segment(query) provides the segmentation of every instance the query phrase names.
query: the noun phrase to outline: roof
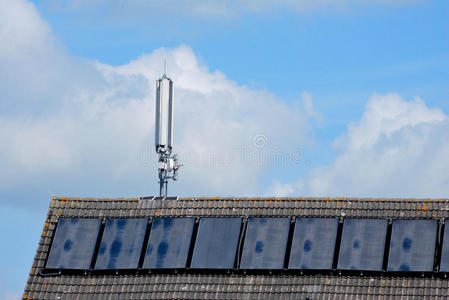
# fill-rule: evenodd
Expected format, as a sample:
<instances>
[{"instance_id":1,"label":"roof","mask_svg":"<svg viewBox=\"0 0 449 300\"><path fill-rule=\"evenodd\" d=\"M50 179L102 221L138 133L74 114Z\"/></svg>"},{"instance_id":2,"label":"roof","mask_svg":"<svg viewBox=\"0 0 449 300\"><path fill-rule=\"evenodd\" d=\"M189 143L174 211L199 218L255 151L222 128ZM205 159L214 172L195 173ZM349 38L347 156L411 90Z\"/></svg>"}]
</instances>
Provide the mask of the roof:
<instances>
[{"instance_id":1,"label":"roof","mask_svg":"<svg viewBox=\"0 0 449 300\"><path fill-rule=\"evenodd\" d=\"M405 275L401 273L390 276L383 273L365 274L340 274L335 271L326 273L274 272L247 273L241 272L151 273L140 270L122 273L76 273L44 274L43 272L57 223L60 218L110 218L192 217L227 217L232 216L255 217L329 217L352 218L401 219L438 219L442 221L449 217L449 199L370 199L348 198L171 198L163 199L155 197L110 199L54 197L51 202L40 240L23 296L24 299L97 299L101 295L103 299L264 299L340 299L355 298L359 299L374 298L393 299L391 298L441 299L446 298L449 292L449 280L435 273L422 275Z\"/></svg>"}]
</instances>

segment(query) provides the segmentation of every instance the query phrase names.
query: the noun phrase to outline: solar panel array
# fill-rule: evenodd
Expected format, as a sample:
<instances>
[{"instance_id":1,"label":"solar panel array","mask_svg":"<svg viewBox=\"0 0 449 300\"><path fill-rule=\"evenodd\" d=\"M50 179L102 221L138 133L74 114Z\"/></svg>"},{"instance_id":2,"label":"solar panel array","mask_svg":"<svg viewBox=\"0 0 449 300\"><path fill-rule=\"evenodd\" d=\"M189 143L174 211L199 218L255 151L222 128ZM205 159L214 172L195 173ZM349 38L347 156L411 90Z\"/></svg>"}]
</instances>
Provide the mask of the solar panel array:
<instances>
[{"instance_id":1,"label":"solar panel array","mask_svg":"<svg viewBox=\"0 0 449 300\"><path fill-rule=\"evenodd\" d=\"M425 219L415 220L362 219L262 217L209 217L193 218L189 217L169 218L160 217L151 219L139 218L108 219L66 218L59 219L46 264L46 270L131 270L135 269L154 270L186 269L207 270L319 270L364 271L387 272L449 272L449 232L436 220Z\"/></svg>"}]
</instances>

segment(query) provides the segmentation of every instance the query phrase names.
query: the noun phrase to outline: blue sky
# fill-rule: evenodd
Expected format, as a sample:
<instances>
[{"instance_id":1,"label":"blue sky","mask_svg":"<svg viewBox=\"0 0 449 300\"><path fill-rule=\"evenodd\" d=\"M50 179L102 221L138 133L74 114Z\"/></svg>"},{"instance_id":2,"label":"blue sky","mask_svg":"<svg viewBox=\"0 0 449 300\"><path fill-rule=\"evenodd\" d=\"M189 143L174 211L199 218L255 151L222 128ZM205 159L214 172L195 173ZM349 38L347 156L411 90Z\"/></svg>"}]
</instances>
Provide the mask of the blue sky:
<instances>
[{"instance_id":1,"label":"blue sky","mask_svg":"<svg viewBox=\"0 0 449 300\"><path fill-rule=\"evenodd\" d=\"M108 1L0 0L0 109L0 182L0 215L5 241L0 249L0 299L15 299L21 295L37 245L51 195L98 197L130 197L155 194L157 189L153 150L154 82L163 72L163 59L167 60L169 74L176 82L175 147L184 163L179 182L170 186L173 194L184 196L205 195L349 196L362 197L447 197L449 180L449 1L385 1L381 0L299 1L168 1L163 5L157 1Z\"/></svg>"}]
</instances>

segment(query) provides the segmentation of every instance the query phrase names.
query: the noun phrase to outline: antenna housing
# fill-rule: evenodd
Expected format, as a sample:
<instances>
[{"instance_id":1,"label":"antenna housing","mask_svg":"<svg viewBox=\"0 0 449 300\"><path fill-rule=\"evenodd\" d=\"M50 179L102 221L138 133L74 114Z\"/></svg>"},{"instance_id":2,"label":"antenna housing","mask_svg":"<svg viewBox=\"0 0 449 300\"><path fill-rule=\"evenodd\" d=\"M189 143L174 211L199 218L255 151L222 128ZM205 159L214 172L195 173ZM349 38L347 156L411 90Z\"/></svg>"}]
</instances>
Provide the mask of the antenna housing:
<instances>
[{"instance_id":1,"label":"antenna housing","mask_svg":"<svg viewBox=\"0 0 449 300\"><path fill-rule=\"evenodd\" d=\"M155 133L155 150L159 156L158 163L158 169L160 189L160 196L162 197L167 196L168 188L168 179L177 180L178 170L182 165L178 162L177 155L172 153L173 147L173 128L174 106L174 89L173 82L164 72L163 76L156 81L156 88Z\"/></svg>"}]
</instances>

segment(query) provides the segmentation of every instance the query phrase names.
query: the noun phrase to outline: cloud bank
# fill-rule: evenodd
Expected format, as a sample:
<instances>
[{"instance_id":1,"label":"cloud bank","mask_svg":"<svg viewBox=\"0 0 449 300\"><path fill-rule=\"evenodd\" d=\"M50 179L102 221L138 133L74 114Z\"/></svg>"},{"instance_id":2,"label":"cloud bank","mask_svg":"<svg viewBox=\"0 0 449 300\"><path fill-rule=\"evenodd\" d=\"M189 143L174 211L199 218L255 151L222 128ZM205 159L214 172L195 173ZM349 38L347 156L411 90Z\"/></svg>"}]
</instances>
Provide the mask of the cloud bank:
<instances>
[{"instance_id":1,"label":"cloud bank","mask_svg":"<svg viewBox=\"0 0 449 300\"><path fill-rule=\"evenodd\" d=\"M366 105L366 109L361 119L357 122L350 124L346 133L335 141L334 145L337 155L332 164L314 169L308 176L292 183L284 183L276 182L268 189L267 193L281 195L343 196L368 197L417 197L421 198L434 197L447 198L449 194L448 190L449 182L449 117L440 110L427 107L423 100L417 98L411 101L406 101L396 94L374 95Z\"/></svg>"},{"instance_id":2,"label":"cloud bank","mask_svg":"<svg viewBox=\"0 0 449 300\"><path fill-rule=\"evenodd\" d=\"M348 131L333 144L338 154L332 164L313 169L310 173L293 183L277 182L267 189L261 185L260 179L276 168L283 168L274 154L294 154L309 141L314 124L325 122L321 114L314 108L311 94L303 93L301 103L286 103L268 91L249 88L238 84L219 71L211 71L198 58L192 49L185 45L170 49L158 49L121 66L113 66L68 55L52 34L51 27L40 17L33 4L20 0L0 2L0 87L3 91L0 118L0 152L2 201L9 203L25 201L22 192L47 191L57 194L104 196L143 195L157 193L155 161L153 146L155 81L161 75L165 58L176 88L175 146L184 165L180 175L181 181L171 186L173 195L257 195L261 193L280 195L365 196L409 196L413 197L444 196L448 180L448 118L441 110L428 108L422 100L405 101L397 95L376 95L371 98L361 119L348 126ZM287 156L290 170L297 156Z\"/></svg>"},{"instance_id":3,"label":"cloud bank","mask_svg":"<svg viewBox=\"0 0 449 300\"><path fill-rule=\"evenodd\" d=\"M162 74L164 58L167 62L168 74L175 81L175 148L185 166L180 171L180 182L173 185L172 193L187 195L236 195L257 194L259 177L271 166L269 162L256 160L252 157L261 151L260 146L254 144L253 138L260 135L273 146L277 146L287 152L293 152L306 142L310 128L307 114L299 103L287 104L268 91L251 89L236 83L218 71L211 71L200 62L191 48L184 45L171 49L158 49L121 66L114 66L70 56L55 39L47 23L41 19L33 5L24 1L0 1L0 19L2 23L0 34L0 89L5 93L2 97L0 120L0 161L3 170L0 174L0 189L11 191L25 189L48 190L55 194L80 192L82 196L90 193L94 196L117 196L156 193L156 165L153 148L155 81ZM293 140L286 132L290 129L295 131ZM309 114L313 107L309 98L307 107ZM265 152L269 145L263 145Z\"/></svg>"}]
</instances>

